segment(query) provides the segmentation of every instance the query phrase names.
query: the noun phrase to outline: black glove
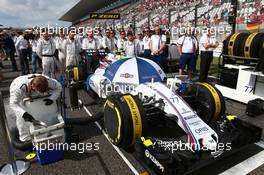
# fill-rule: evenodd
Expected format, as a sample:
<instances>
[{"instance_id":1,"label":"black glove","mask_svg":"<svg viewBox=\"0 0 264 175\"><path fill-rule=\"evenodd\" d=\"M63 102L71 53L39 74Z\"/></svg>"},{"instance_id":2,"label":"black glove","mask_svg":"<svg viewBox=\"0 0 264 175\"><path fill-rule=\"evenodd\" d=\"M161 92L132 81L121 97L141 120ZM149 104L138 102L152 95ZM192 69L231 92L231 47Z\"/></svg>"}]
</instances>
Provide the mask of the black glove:
<instances>
[{"instance_id":1,"label":"black glove","mask_svg":"<svg viewBox=\"0 0 264 175\"><path fill-rule=\"evenodd\" d=\"M25 112L22 117L26 122L33 122L34 118L34 117L27 112Z\"/></svg>"},{"instance_id":2,"label":"black glove","mask_svg":"<svg viewBox=\"0 0 264 175\"><path fill-rule=\"evenodd\" d=\"M44 101L46 106L48 106L52 104L53 104L53 100L49 99L45 99L42 101Z\"/></svg>"}]
</instances>

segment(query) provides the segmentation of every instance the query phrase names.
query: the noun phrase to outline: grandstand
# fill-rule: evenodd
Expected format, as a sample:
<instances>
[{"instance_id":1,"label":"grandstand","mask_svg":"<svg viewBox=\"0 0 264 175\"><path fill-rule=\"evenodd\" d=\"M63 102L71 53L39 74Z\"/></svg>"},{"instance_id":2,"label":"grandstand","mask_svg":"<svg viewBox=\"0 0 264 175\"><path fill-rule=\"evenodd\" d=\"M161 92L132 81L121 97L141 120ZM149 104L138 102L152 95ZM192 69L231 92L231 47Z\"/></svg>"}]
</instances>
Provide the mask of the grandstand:
<instances>
[{"instance_id":1,"label":"grandstand","mask_svg":"<svg viewBox=\"0 0 264 175\"><path fill-rule=\"evenodd\" d=\"M163 0L159 1L149 0L119 0L117 1L107 1L107 4L101 8L90 9L90 12L94 11L99 12L108 12L121 13L122 19L114 22L104 20L96 21L89 19L89 10L85 9L87 13L74 19L67 18L67 16L72 15L81 9L78 5L73 8L62 17L60 19L72 22L76 26L87 26L91 25L104 27L105 26L116 26L126 28L128 28L135 23L135 27L139 29L149 25L153 25L158 24L166 26L180 25L183 24L191 25L197 24L198 26L209 25L227 25L229 13L232 8L231 4L231 0L215 0L211 1L207 0L199 1L201 0L190 0L186 1L178 0ZM264 10L263 6L264 2L263 0L251 1L253 0L239 0L237 14L237 19L236 19L238 30L246 30L246 24L250 22L257 22L261 24L260 29L263 29L264 14ZM87 4L87 1L81 0L78 4ZM195 9L197 7L197 14L196 16Z\"/></svg>"},{"instance_id":2,"label":"grandstand","mask_svg":"<svg viewBox=\"0 0 264 175\"><path fill-rule=\"evenodd\" d=\"M236 21L239 26L242 26L248 23L252 23L256 22L261 24L260 28L263 29L264 15L264 5L263 7L264 2L263 0L259 1L248 1L242 0L239 4L239 9L237 12L237 19Z\"/></svg>"},{"instance_id":3,"label":"grandstand","mask_svg":"<svg viewBox=\"0 0 264 175\"><path fill-rule=\"evenodd\" d=\"M163 28L176 27L193 26L202 28L203 26L226 27L232 28L232 22L230 16L233 12L232 5L233 0L185 0L187 1L179 0L162 0L158 1L152 0L125 0L111 1L107 1L106 5L101 5L101 7L89 8L84 9L79 7L86 5L87 7L91 7L92 2L81 0L78 4L59 19L71 22L73 26L81 27L85 27L89 26L94 27L99 27L103 28L110 27L120 30L120 29L140 31L147 26L161 25ZM238 0L237 10L236 27L236 31L242 31L255 29L259 31L264 29L264 6L263 8L264 0L259 0L255 1L251 0ZM97 20L89 19L89 12L102 12L121 13L121 20ZM230 32L217 36L220 41L223 41ZM177 34L176 36L172 36L172 41L178 38ZM86 13L80 11L85 9ZM69 18L69 16L73 16L76 18Z\"/></svg>"}]
</instances>

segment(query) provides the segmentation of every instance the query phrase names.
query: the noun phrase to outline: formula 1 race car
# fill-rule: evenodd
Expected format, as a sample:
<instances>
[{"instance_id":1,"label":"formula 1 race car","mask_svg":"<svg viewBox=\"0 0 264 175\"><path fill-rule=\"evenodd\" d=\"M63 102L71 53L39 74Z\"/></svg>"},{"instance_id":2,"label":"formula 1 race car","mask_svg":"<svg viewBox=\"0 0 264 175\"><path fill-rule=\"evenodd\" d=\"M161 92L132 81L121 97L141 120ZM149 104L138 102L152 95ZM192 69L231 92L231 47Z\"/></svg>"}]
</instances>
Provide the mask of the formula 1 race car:
<instances>
[{"instance_id":1,"label":"formula 1 race car","mask_svg":"<svg viewBox=\"0 0 264 175\"><path fill-rule=\"evenodd\" d=\"M259 141L261 137L261 129L243 121L232 115L226 114L225 109L225 102L221 93L212 84L196 82L192 83L182 79L182 77L177 78L167 79L161 68L153 61L142 58L126 58L119 60L112 58L107 58L100 61L100 67L86 79L86 88L89 93L95 93L99 99L105 99L104 108L104 127L112 144L125 149L132 150L136 156L149 172L159 174L183 174L232 153L249 144Z\"/></svg>"}]
</instances>

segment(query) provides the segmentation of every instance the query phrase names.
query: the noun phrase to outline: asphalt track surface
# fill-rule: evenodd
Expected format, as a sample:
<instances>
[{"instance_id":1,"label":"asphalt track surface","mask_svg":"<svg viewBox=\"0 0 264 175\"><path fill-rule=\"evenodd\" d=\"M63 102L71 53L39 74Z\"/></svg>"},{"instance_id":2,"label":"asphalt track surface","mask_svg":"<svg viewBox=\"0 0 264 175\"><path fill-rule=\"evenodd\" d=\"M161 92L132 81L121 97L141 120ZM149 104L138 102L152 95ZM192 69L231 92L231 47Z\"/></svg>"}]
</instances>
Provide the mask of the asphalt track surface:
<instances>
[{"instance_id":1,"label":"asphalt track surface","mask_svg":"<svg viewBox=\"0 0 264 175\"><path fill-rule=\"evenodd\" d=\"M31 162L31 168L24 174L31 175L86 175L90 174L107 175L127 175L146 172L141 164L137 161L133 155L123 150L115 149L95 123L91 123L85 125L73 127L74 133L79 135L81 143L89 143L93 144L97 143L99 147L98 151L91 150L87 150L83 153L79 153L78 151L67 151L65 154L65 160L48 165L42 166L35 160ZM242 150L221 160L199 169L191 174L206 174L211 175L224 173L233 175L237 174L264 175L264 162L263 158L264 148L263 140L264 132L262 136L262 141L259 145L253 144ZM3 93L6 113L8 119L9 127L15 126L15 117L8 105L9 87L10 84L14 78L20 75L20 72L11 72L11 67L8 60L4 62L5 68L2 72L6 78L0 82L0 89ZM242 119L254 124L264 129L264 115L254 118L250 118L245 115L246 106L244 105L227 99L226 104L228 113L231 113L236 115ZM1 139L0 144L0 166L8 162L7 152L7 148L4 142ZM86 110L84 109L73 111L67 109L68 117L89 117ZM85 105L93 102L93 99L83 91L80 91L78 95ZM93 115L102 109L96 105L88 105L87 108ZM27 153L16 150L15 153L17 159L23 159ZM68 104L69 99L67 94L66 100ZM1 132L0 134L0 138L3 137Z\"/></svg>"}]
</instances>

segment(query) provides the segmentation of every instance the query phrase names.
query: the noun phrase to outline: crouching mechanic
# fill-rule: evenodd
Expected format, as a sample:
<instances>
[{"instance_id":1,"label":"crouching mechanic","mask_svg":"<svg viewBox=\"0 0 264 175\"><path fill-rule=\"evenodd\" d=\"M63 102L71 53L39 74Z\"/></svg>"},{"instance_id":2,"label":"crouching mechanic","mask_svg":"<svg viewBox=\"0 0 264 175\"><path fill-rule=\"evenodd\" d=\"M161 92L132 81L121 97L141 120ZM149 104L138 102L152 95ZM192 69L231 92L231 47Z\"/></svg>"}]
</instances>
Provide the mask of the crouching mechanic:
<instances>
[{"instance_id":1,"label":"crouching mechanic","mask_svg":"<svg viewBox=\"0 0 264 175\"><path fill-rule=\"evenodd\" d=\"M60 95L62 89L61 85L57 80L43 76L39 74L33 74L29 75L21 76L17 78L11 83L10 90L10 106L16 115L16 123L19 133L19 137L20 141L24 142L26 141L30 141L31 137L30 138L29 127L27 121L31 123L34 118L34 117L24 110L22 106L23 104L23 99L26 98L32 98L46 94L47 94L51 95L46 98L42 101L45 101L45 105L50 105L54 103L58 98Z\"/></svg>"}]
</instances>

